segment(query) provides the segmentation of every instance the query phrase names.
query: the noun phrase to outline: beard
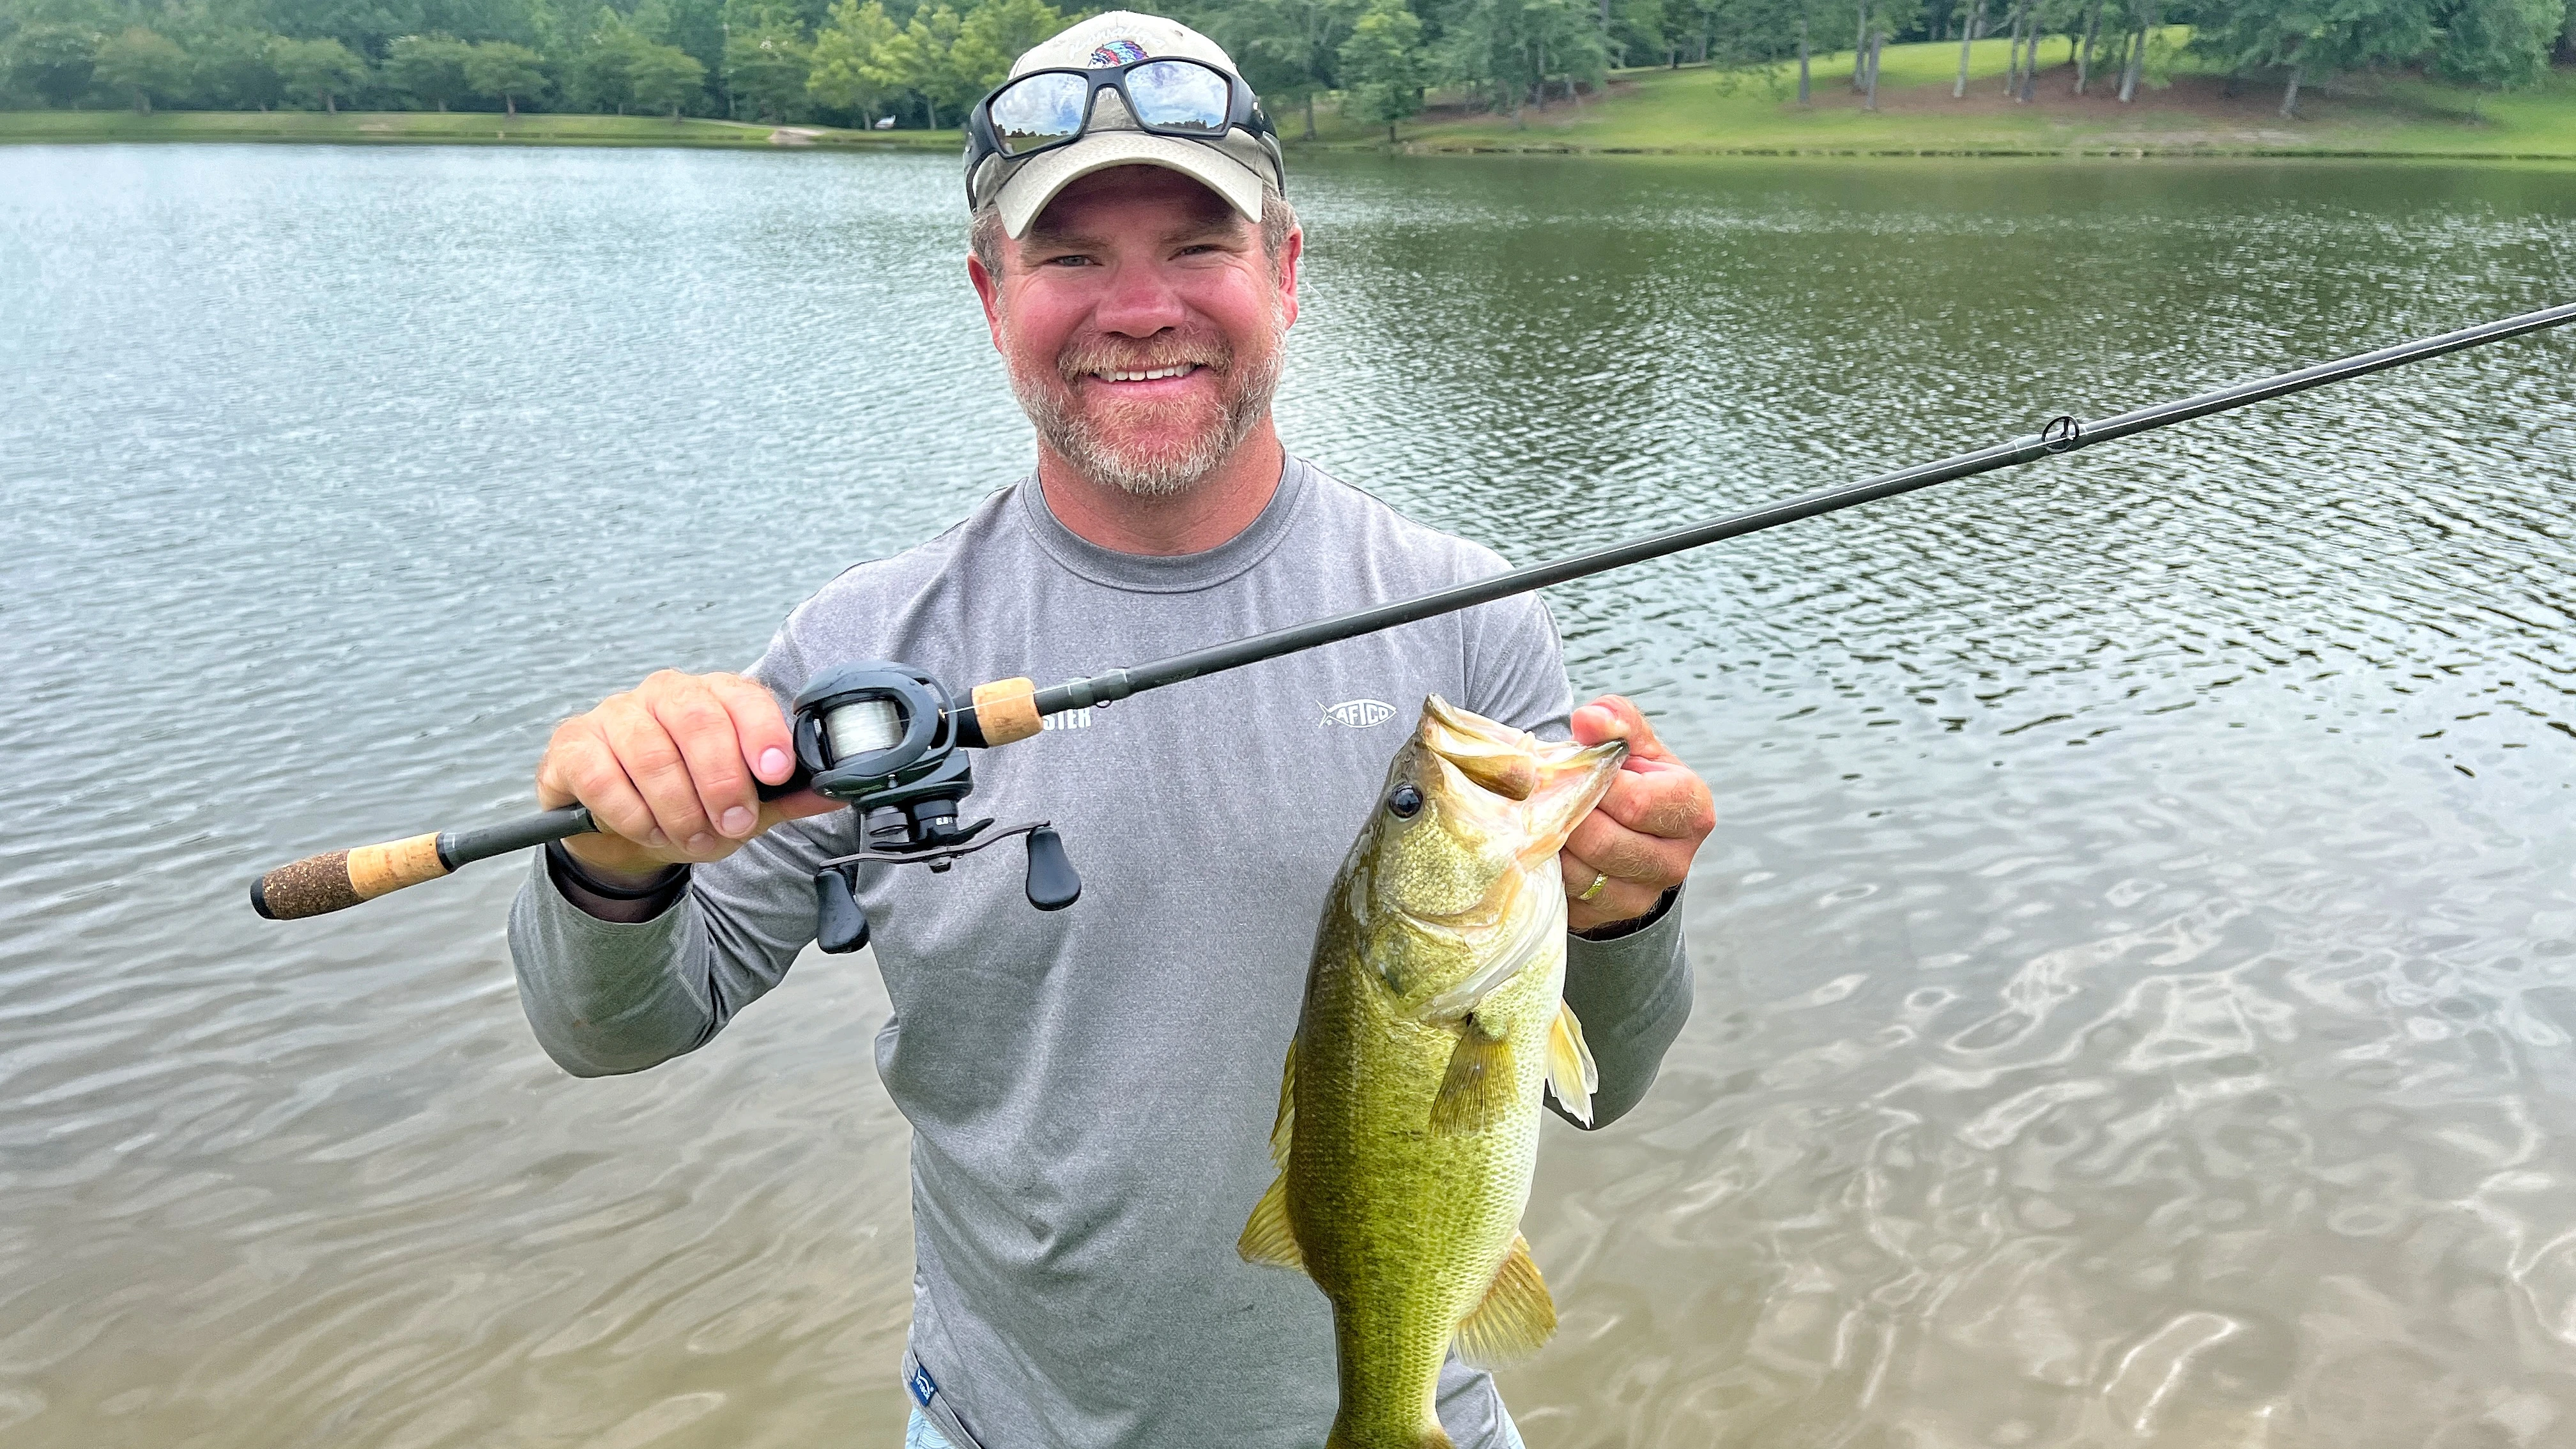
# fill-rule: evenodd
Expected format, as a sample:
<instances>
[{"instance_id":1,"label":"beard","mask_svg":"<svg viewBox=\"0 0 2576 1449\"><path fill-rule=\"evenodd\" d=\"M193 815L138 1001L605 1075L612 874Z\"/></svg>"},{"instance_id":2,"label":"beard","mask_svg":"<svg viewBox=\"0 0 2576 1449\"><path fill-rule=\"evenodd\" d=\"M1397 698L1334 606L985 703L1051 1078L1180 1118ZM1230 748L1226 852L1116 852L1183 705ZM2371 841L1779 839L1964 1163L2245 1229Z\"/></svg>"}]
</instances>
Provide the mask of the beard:
<instances>
[{"instance_id":1,"label":"beard","mask_svg":"<svg viewBox=\"0 0 2576 1449\"><path fill-rule=\"evenodd\" d=\"M1214 473L1269 413L1284 361L1284 317L1274 314L1271 334L1260 354L1245 357L1214 332L1165 334L1142 340L1094 336L1067 343L1050 368L1012 364L1010 386L1043 441L1085 477L1140 498L1169 498L1188 493ZM1217 397L1143 402L1094 401L1086 407L1080 391L1083 379L1097 372L1154 369L1195 364L1216 376Z\"/></svg>"}]
</instances>

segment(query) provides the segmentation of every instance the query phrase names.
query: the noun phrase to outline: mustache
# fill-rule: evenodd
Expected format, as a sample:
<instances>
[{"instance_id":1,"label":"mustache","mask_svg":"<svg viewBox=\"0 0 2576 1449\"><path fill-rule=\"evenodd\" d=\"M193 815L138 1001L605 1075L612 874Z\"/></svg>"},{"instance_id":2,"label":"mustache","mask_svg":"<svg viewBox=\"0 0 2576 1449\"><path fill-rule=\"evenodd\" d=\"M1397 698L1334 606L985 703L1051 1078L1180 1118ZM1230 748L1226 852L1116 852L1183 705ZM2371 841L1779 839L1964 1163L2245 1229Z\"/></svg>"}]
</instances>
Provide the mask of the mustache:
<instances>
[{"instance_id":1,"label":"mustache","mask_svg":"<svg viewBox=\"0 0 2576 1449\"><path fill-rule=\"evenodd\" d=\"M1203 366L1221 375L1232 372L1235 361L1235 351L1219 339L1180 337L1150 339L1140 342L1090 338L1068 343L1059 353L1056 361L1059 374L1068 385L1094 373L1146 370L1189 365Z\"/></svg>"}]
</instances>

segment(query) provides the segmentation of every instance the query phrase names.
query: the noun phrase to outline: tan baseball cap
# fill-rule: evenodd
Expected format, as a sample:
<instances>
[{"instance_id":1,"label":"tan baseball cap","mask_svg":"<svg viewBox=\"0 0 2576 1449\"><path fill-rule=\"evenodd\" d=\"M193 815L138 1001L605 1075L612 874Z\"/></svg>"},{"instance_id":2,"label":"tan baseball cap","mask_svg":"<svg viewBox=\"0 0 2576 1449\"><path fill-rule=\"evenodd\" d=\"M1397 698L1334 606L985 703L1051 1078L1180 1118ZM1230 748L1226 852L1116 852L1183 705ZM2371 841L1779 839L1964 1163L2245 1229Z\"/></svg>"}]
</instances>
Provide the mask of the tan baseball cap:
<instances>
[{"instance_id":1,"label":"tan baseball cap","mask_svg":"<svg viewBox=\"0 0 2576 1449\"><path fill-rule=\"evenodd\" d=\"M1275 140L1237 127L1218 140L1208 140L1153 134L1139 129L1116 90L1103 90L1095 96L1088 126L1076 140L1020 159L991 154L976 162L967 180L973 207L994 203L1006 234L1018 239L1062 188L1095 171L1125 165L1155 165L1178 171L1206 185L1248 220L1259 222L1266 193L1284 193L1284 164ZM1160 58L1183 58L1204 62L1239 78L1240 72L1228 54L1207 36L1168 18L1125 11L1113 11L1079 22L1021 55L1011 69L1011 80L1042 70L1094 69Z\"/></svg>"}]
</instances>

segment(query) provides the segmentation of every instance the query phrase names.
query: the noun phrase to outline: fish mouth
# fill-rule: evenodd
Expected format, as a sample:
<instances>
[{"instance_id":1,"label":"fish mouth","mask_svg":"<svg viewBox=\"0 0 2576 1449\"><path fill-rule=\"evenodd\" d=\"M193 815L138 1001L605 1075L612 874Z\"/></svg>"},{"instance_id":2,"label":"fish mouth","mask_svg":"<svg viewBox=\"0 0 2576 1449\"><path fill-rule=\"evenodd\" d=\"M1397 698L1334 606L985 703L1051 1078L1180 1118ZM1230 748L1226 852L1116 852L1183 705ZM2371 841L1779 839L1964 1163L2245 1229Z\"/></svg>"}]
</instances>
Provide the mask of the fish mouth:
<instances>
[{"instance_id":1,"label":"fish mouth","mask_svg":"<svg viewBox=\"0 0 2576 1449\"><path fill-rule=\"evenodd\" d=\"M1557 854L1573 831L1607 793L1628 753L1625 741L1613 740L1587 747L1568 741L1542 742L1530 734L1457 707L1434 695L1427 697L1415 737L1425 752L1456 772L1459 787L1440 791L1452 808L1463 809L1492 832L1522 840L1514 853L1525 870Z\"/></svg>"}]
</instances>

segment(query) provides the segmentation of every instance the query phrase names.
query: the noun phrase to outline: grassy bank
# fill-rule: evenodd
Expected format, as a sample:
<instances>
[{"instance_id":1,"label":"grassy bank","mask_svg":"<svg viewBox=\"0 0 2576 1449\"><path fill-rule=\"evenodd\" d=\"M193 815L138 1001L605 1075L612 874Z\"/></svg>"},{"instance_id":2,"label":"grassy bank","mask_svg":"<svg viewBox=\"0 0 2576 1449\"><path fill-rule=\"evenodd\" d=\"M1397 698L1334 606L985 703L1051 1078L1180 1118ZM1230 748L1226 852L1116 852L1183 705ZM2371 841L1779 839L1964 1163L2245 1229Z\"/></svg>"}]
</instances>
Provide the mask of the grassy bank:
<instances>
[{"instance_id":1,"label":"grassy bank","mask_svg":"<svg viewBox=\"0 0 2576 1449\"><path fill-rule=\"evenodd\" d=\"M2230 95L2224 78L2178 66L2167 86L2143 88L2128 106L2100 78L2078 97L2062 42L2049 42L2032 104L2015 104L2001 93L2009 42L1993 39L1973 48L1967 97L1952 97L1959 50L1953 43L1892 46L1883 56L1878 110L1867 111L1849 85L1850 54L1816 56L1812 102L1798 105L1791 72L1775 87L1756 76L1698 68L1623 71L1605 96L1526 109L1521 119L1440 107L1400 128L1406 150L1878 156L2229 155L2576 160L2576 73L2560 71L2536 89L2502 96L2414 79L2356 79L2340 90L2307 89L2297 119L2280 118L2278 82L2258 79ZM653 117L416 113L0 111L0 142L232 141L899 149L954 153L961 143L957 131L864 131ZM1327 103L1319 113L1318 147L1361 150L1384 145L1383 131L1339 118Z\"/></svg>"},{"instance_id":2,"label":"grassy bank","mask_svg":"<svg viewBox=\"0 0 2576 1449\"><path fill-rule=\"evenodd\" d=\"M2350 89L2303 92L2297 119L2279 117L2279 83L2257 79L2230 96L2224 77L2177 68L2168 87L2142 89L2128 106L2098 77L2079 98L2063 43L2049 42L2032 104L2016 104L2002 94L2009 41L1995 39L1973 47L1968 96L1952 98L1959 53L1956 43L1891 46L1883 54L1878 111L1867 111L1850 87L1851 53L1815 58L1812 104L1796 104L1794 67L1777 92L1757 77L1702 69L1626 71L1614 79L1609 96L1525 110L1519 127L1506 116L1435 111L1401 127L1407 148L1431 151L1573 151L1820 155L2234 155L2504 158L2576 161L2576 73L2561 71L2533 90L2499 96L2413 79L2353 80ZM1383 132L1334 123L1322 137L1328 145L1359 147L1383 144Z\"/></svg>"},{"instance_id":3,"label":"grassy bank","mask_svg":"<svg viewBox=\"0 0 2576 1449\"><path fill-rule=\"evenodd\" d=\"M389 112L162 112L147 116L128 111L0 111L0 143L183 141L486 144L681 147L801 147L954 151L962 144L956 131L857 131L805 125L783 127L712 120L603 115L526 114L514 119L483 113Z\"/></svg>"}]
</instances>

